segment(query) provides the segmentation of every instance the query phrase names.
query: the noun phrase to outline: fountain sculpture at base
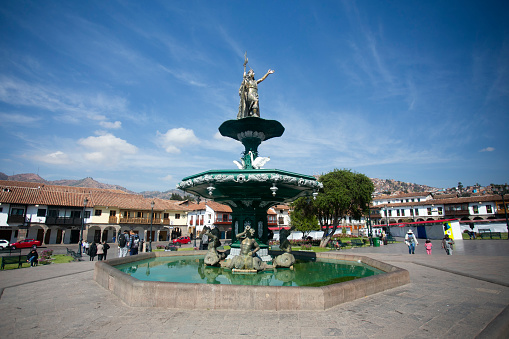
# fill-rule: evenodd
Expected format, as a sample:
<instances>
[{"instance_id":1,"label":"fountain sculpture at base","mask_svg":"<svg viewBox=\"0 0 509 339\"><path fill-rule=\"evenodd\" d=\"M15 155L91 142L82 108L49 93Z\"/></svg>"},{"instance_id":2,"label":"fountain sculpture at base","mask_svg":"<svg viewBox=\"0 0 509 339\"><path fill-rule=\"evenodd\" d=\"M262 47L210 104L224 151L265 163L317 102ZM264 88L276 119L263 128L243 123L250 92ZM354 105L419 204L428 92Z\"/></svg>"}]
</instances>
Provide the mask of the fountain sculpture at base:
<instances>
[{"instance_id":1,"label":"fountain sculpture at base","mask_svg":"<svg viewBox=\"0 0 509 339\"><path fill-rule=\"evenodd\" d=\"M244 232L237 234L237 239L242 239L240 246L240 255L235 255L232 259L228 259L221 263L221 266L227 268L234 270L237 272L242 271L251 272L255 272L260 271L266 268L266 264L256 255L260 248L258 243L254 238L255 230L250 227L251 226L246 226Z\"/></svg>"},{"instance_id":2,"label":"fountain sculpture at base","mask_svg":"<svg viewBox=\"0 0 509 339\"><path fill-rule=\"evenodd\" d=\"M291 252L291 245L288 239L287 239L293 229L293 227L288 230L284 229L280 230L280 249L286 253L284 253L276 257L273 261L273 267L283 267L285 268L292 267L295 262L295 258Z\"/></svg>"},{"instance_id":3,"label":"fountain sculpture at base","mask_svg":"<svg viewBox=\"0 0 509 339\"><path fill-rule=\"evenodd\" d=\"M217 247L221 246L221 243L219 239L219 232L217 228L212 229L212 230L205 233L209 239L209 248L206 254L204 259L204 263L209 266L215 266L219 265L221 260L225 258L224 253L217 252Z\"/></svg>"}]
</instances>

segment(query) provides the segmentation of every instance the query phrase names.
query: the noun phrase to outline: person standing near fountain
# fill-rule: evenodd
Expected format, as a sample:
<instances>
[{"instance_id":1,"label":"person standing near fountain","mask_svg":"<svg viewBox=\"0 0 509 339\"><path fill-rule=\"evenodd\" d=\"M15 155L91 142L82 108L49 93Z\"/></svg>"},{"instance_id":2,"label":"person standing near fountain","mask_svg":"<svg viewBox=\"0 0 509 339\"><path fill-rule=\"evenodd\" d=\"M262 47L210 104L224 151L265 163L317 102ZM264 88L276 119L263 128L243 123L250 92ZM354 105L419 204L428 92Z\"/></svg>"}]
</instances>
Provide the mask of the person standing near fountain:
<instances>
[{"instance_id":1,"label":"person standing near fountain","mask_svg":"<svg viewBox=\"0 0 509 339\"><path fill-rule=\"evenodd\" d=\"M269 70L261 79L257 80L254 79L255 73L251 68L246 74L246 66L248 62L247 51L245 55L244 67L243 80L239 90L240 102L238 115L236 119L240 119L248 117L260 117L259 107L258 84L267 78L268 75L274 73L274 70Z\"/></svg>"}]
</instances>

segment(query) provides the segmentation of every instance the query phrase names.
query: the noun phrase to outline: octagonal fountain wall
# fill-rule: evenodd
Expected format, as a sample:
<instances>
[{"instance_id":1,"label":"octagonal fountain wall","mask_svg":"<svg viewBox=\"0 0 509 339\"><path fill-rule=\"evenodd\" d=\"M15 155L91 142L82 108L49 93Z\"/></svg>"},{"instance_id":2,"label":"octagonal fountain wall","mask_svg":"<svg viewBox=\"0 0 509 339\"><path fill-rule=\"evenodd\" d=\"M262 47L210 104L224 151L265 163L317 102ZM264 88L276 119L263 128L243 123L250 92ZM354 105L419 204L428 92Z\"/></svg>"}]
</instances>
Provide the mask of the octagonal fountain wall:
<instances>
[{"instance_id":1,"label":"octagonal fountain wall","mask_svg":"<svg viewBox=\"0 0 509 339\"><path fill-rule=\"evenodd\" d=\"M144 281L139 280L117 269L115 265L124 264L157 257L170 256L192 256L205 254L205 250L184 252L159 252L145 253L135 256L120 258L95 263L94 279L97 283L111 292L130 306L137 307L156 307L190 309L255 310L323 310L347 302L396 287L404 285L410 282L408 271L364 256L350 255L335 252L305 253L293 252L296 257L304 259L316 258L360 262L380 270L386 273L335 284L319 287L221 285L209 284Z\"/></svg>"}]
</instances>

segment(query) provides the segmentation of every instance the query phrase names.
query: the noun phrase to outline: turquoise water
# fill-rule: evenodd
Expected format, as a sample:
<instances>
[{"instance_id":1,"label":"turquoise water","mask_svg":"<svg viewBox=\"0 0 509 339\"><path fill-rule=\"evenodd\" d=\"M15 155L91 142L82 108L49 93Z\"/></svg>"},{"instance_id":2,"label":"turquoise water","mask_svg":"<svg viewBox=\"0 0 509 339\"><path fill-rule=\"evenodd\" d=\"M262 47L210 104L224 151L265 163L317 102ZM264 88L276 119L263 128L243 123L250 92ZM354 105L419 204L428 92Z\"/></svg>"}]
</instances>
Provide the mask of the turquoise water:
<instances>
[{"instance_id":1,"label":"turquoise water","mask_svg":"<svg viewBox=\"0 0 509 339\"><path fill-rule=\"evenodd\" d=\"M293 270L279 268L275 270L246 274L232 273L231 270L218 267L205 266L203 262L203 256L176 256L174 257L160 257L114 266L119 270L140 280L170 282L216 284L243 285L276 286L323 286L379 274L384 272L372 267L357 262L322 259L311 261L297 260Z\"/></svg>"}]
</instances>

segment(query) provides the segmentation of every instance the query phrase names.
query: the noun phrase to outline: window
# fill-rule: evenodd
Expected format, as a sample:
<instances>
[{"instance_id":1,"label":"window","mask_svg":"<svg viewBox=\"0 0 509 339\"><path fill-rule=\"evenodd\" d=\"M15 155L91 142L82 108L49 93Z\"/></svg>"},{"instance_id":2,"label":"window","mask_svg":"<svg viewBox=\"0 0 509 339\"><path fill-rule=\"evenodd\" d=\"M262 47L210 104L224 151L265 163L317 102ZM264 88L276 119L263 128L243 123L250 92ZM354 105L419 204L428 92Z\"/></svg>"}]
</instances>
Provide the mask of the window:
<instances>
[{"instance_id":1,"label":"window","mask_svg":"<svg viewBox=\"0 0 509 339\"><path fill-rule=\"evenodd\" d=\"M400 216L400 210L398 210L400 209L396 210L397 214L397 216Z\"/></svg>"},{"instance_id":2,"label":"window","mask_svg":"<svg viewBox=\"0 0 509 339\"><path fill-rule=\"evenodd\" d=\"M419 211L416 207L416 209L414 209L414 215L419 216Z\"/></svg>"},{"instance_id":3,"label":"window","mask_svg":"<svg viewBox=\"0 0 509 339\"><path fill-rule=\"evenodd\" d=\"M0 206L0 212L4 211L3 210L2 206L1 208Z\"/></svg>"},{"instance_id":4,"label":"window","mask_svg":"<svg viewBox=\"0 0 509 339\"><path fill-rule=\"evenodd\" d=\"M17 208L13 208L11 211L11 215L22 215L20 216L24 215L24 209Z\"/></svg>"},{"instance_id":5,"label":"window","mask_svg":"<svg viewBox=\"0 0 509 339\"><path fill-rule=\"evenodd\" d=\"M92 211L85 211L84 216L85 220L87 218L90 218L91 212Z\"/></svg>"},{"instance_id":6,"label":"window","mask_svg":"<svg viewBox=\"0 0 509 339\"><path fill-rule=\"evenodd\" d=\"M137 214L137 218L142 218L142 212L137 212L136 216Z\"/></svg>"},{"instance_id":7,"label":"window","mask_svg":"<svg viewBox=\"0 0 509 339\"><path fill-rule=\"evenodd\" d=\"M427 210L427 215L432 215L432 211L431 207L428 207Z\"/></svg>"},{"instance_id":8,"label":"window","mask_svg":"<svg viewBox=\"0 0 509 339\"><path fill-rule=\"evenodd\" d=\"M48 216L51 217L58 217L58 210L48 210Z\"/></svg>"},{"instance_id":9,"label":"window","mask_svg":"<svg viewBox=\"0 0 509 339\"><path fill-rule=\"evenodd\" d=\"M438 213L439 215L443 215L443 208L442 207L438 207Z\"/></svg>"},{"instance_id":10,"label":"window","mask_svg":"<svg viewBox=\"0 0 509 339\"><path fill-rule=\"evenodd\" d=\"M110 216L116 216L116 211L114 210L110 210Z\"/></svg>"},{"instance_id":11,"label":"window","mask_svg":"<svg viewBox=\"0 0 509 339\"><path fill-rule=\"evenodd\" d=\"M175 213L177 214L175 214L175 219L180 219L180 214ZM165 213L165 219L167 214L168 213Z\"/></svg>"},{"instance_id":12,"label":"window","mask_svg":"<svg viewBox=\"0 0 509 339\"><path fill-rule=\"evenodd\" d=\"M38 209L37 214L38 217L45 217L46 215L46 209Z\"/></svg>"},{"instance_id":13,"label":"window","mask_svg":"<svg viewBox=\"0 0 509 339\"><path fill-rule=\"evenodd\" d=\"M491 205L487 205L486 207L487 213L493 213L492 210L492 206Z\"/></svg>"},{"instance_id":14,"label":"window","mask_svg":"<svg viewBox=\"0 0 509 339\"><path fill-rule=\"evenodd\" d=\"M73 218L81 218L81 211L71 211L70 217Z\"/></svg>"},{"instance_id":15,"label":"window","mask_svg":"<svg viewBox=\"0 0 509 339\"><path fill-rule=\"evenodd\" d=\"M392 210L388 210L389 217L390 216L392 216Z\"/></svg>"},{"instance_id":16,"label":"window","mask_svg":"<svg viewBox=\"0 0 509 339\"><path fill-rule=\"evenodd\" d=\"M401 215L404 216L405 216L405 210L403 209L401 209Z\"/></svg>"},{"instance_id":17,"label":"window","mask_svg":"<svg viewBox=\"0 0 509 339\"><path fill-rule=\"evenodd\" d=\"M96 209L95 212L95 216L101 216L102 214L102 210L98 209Z\"/></svg>"},{"instance_id":18,"label":"window","mask_svg":"<svg viewBox=\"0 0 509 339\"><path fill-rule=\"evenodd\" d=\"M471 206L473 207L473 213L475 214L479 214L478 206L476 205Z\"/></svg>"},{"instance_id":19,"label":"window","mask_svg":"<svg viewBox=\"0 0 509 339\"><path fill-rule=\"evenodd\" d=\"M163 216L164 219L169 219L169 213L164 213ZM177 219L177 213L175 216L175 219ZM181 216L179 215L178 215L179 217Z\"/></svg>"}]
</instances>

